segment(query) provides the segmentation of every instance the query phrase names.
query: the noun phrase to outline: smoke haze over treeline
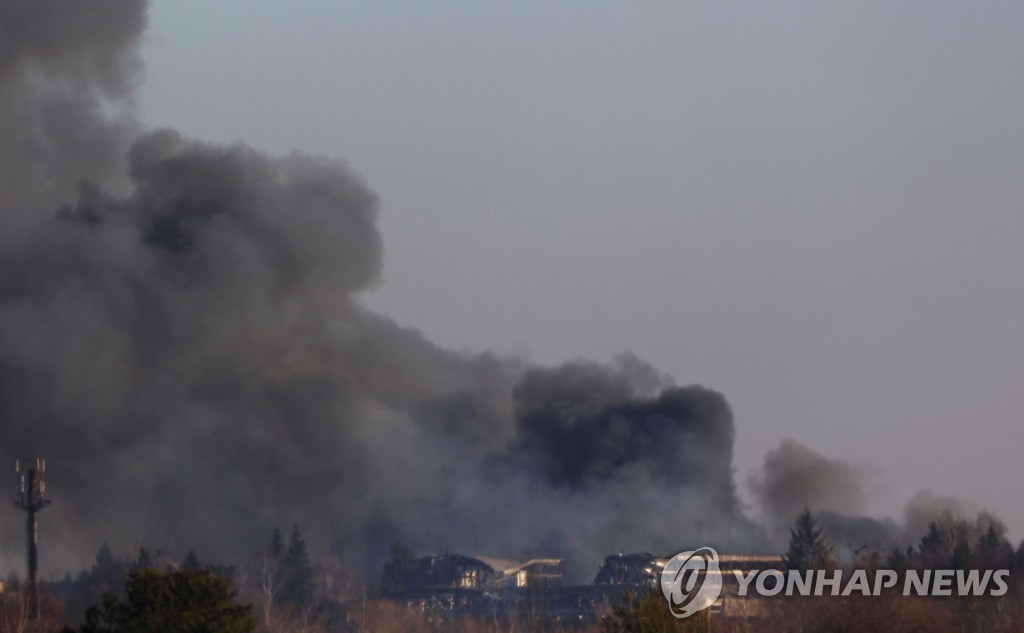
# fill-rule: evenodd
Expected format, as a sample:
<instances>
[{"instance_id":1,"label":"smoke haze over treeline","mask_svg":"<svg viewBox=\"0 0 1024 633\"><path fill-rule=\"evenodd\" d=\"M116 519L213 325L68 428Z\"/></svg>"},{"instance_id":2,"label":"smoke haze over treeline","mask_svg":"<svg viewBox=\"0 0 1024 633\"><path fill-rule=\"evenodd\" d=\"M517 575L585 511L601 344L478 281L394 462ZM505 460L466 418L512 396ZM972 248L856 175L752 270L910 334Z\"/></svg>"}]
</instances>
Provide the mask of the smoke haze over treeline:
<instances>
[{"instance_id":1,"label":"smoke haze over treeline","mask_svg":"<svg viewBox=\"0 0 1024 633\"><path fill-rule=\"evenodd\" d=\"M384 245L377 227L378 196L350 166L335 159L296 153L273 158L241 144L212 145L170 129L146 130L133 118L132 90L140 78L139 40L145 28L145 3L126 0L32 2L0 1L0 408L0 465L38 455L48 459L52 506L43 517L48 573L85 565L100 542L196 549L201 555L243 558L277 526L299 522L317 547L335 551L372 570L396 538L426 552L447 549L478 553L565 555L583 580L604 554L619 550L665 551L700 540L738 549L771 548L804 504L833 513L834 522L901 540L905 529L885 520L846 520L865 510L857 469L789 442L767 456L763 476L751 483L762 508L743 508L733 474L734 419L724 395L704 386L682 386L630 353L605 363L576 360L544 368L505 354L452 352L360 305L355 294L379 283ZM12 511L0 531L8 568L20 564L23 525ZM907 519L908 528L951 504L918 500ZM761 509L767 520L767 535L757 523Z\"/></svg>"}]
</instances>

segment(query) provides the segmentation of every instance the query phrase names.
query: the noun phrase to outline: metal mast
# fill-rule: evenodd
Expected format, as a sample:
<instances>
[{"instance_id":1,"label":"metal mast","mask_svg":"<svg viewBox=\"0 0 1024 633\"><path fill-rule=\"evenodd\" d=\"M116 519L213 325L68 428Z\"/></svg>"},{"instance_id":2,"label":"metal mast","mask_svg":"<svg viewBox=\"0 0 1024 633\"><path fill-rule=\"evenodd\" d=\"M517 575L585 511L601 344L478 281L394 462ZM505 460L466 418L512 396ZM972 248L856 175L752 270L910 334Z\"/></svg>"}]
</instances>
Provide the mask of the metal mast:
<instances>
[{"instance_id":1,"label":"metal mast","mask_svg":"<svg viewBox=\"0 0 1024 633\"><path fill-rule=\"evenodd\" d=\"M34 620L38 618L40 613L40 597L38 587L38 512L52 503L45 498L45 460L37 459L34 468L23 469L20 461L16 462L16 472L18 476L19 498L15 502L15 506L27 512L27 531L28 583L30 618Z\"/></svg>"}]
</instances>

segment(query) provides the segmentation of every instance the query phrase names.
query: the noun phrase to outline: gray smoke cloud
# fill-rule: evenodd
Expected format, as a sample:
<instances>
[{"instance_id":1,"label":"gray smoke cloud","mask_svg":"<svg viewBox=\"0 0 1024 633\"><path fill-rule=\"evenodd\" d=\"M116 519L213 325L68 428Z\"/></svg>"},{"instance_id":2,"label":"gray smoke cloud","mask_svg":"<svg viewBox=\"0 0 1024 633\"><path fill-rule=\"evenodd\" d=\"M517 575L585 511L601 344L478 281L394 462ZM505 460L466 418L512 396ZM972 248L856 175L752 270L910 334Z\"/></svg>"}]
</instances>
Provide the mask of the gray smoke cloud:
<instances>
[{"instance_id":1,"label":"gray smoke cloud","mask_svg":"<svg viewBox=\"0 0 1024 633\"><path fill-rule=\"evenodd\" d=\"M978 513L978 509L972 505L956 498L936 494L930 491L920 491L907 502L903 514L903 522L908 535L922 535L926 533L931 522L943 520L948 517L967 517Z\"/></svg>"},{"instance_id":2,"label":"gray smoke cloud","mask_svg":"<svg viewBox=\"0 0 1024 633\"><path fill-rule=\"evenodd\" d=\"M817 512L825 511L839 514L860 514L864 508L866 497L863 491L863 474L858 468L840 459L828 458L793 440L786 440L766 455L762 471L750 480L750 485L768 519L777 532L784 533L793 523L798 514L807 506Z\"/></svg>"},{"instance_id":3,"label":"gray smoke cloud","mask_svg":"<svg viewBox=\"0 0 1024 633\"><path fill-rule=\"evenodd\" d=\"M839 557L850 558L864 551L885 551L892 548L902 549L917 544L932 522L966 521L978 509L953 497L937 495L930 491L920 491L908 500L899 519L864 515L867 496L863 469L842 459L827 457L793 440L786 440L767 454L761 471L750 478L749 485L767 525L772 529L771 544L775 549L784 550L795 517L806 507L814 513Z\"/></svg>"},{"instance_id":4,"label":"gray smoke cloud","mask_svg":"<svg viewBox=\"0 0 1024 633\"><path fill-rule=\"evenodd\" d=\"M414 331L361 308L355 296L379 281L383 247L376 225L378 196L341 161L298 154L272 158L243 145L210 145L168 129L140 133L131 116L131 88L140 70L136 46L146 19L141 1L0 2L0 122L3 177L0 206L0 461L42 455L48 459L53 507L44 514L44 574L84 565L103 540L124 548L142 544L238 561L250 554L274 527L299 522L315 546L339 552L372 570L396 537L429 552L446 548L490 554L557 554L567 556L578 580L586 580L604 554L618 549L669 552L694 539L727 545L748 541L755 530L739 509L732 473L733 416L724 397L704 387L678 387L641 360L626 354L608 365L579 361L552 368L533 367L516 358L442 350ZM8 568L18 569L21 524L13 511L0 524Z\"/></svg>"},{"instance_id":5,"label":"gray smoke cloud","mask_svg":"<svg viewBox=\"0 0 1024 633\"><path fill-rule=\"evenodd\" d=\"M3 228L0 232L0 246L7 251L18 246L28 231L42 220L41 209L50 209L73 194L78 182L85 179L113 184L124 180L119 175L123 154L133 130L131 90L139 76L140 65L135 44L145 24L145 4L134 0L96 0L88 2L58 0L42 3L29 0L5 0L0 5L0 198Z\"/></svg>"}]
</instances>

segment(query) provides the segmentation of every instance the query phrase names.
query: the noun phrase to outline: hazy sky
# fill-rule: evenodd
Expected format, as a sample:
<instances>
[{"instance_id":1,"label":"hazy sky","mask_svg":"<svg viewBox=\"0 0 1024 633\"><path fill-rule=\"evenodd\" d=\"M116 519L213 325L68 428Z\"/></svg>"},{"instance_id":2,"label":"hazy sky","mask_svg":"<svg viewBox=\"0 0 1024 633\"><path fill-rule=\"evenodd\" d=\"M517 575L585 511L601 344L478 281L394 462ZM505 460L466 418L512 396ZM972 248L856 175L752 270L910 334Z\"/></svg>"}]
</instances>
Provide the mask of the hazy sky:
<instances>
[{"instance_id":1,"label":"hazy sky","mask_svg":"<svg viewBox=\"0 0 1024 633\"><path fill-rule=\"evenodd\" d=\"M685 384L700 383L724 392L737 414L737 470L742 483L784 437L869 468L875 510L897 514L908 496L922 487L972 500L1006 518L1016 539L1024 536L1020 490L1024 475L1024 206L1024 4L1013 2L478 2L154 0L139 109L147 125L171 125L204 140L240 140L275 153L298 149L345 158L382 197L385 283L364 297L367 304L453 348L507 350L546 363L634 351Z\"/></svg>"}]
</instances>

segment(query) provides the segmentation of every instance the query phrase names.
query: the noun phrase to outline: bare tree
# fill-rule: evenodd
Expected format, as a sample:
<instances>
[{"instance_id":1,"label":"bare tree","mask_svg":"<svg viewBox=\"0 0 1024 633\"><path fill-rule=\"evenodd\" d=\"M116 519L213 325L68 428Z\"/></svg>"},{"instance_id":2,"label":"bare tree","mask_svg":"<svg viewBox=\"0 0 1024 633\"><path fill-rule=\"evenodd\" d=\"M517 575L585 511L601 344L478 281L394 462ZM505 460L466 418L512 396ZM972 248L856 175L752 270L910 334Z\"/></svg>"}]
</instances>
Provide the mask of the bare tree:
<instances>
[{"instance_id":1,"label":"bare tree","mask_svg":"<svg viewBox=\"0 0 1024 633\"><path fill-rule=\"evenodd\" d=\"M274 550L272 544L267 544L260 548L248 567L246 576L242 584L247 586L257 610L259 620L262 627L268 631L274 631L279 618L275 608L282 588L285 581L280 553Z\"/></svg>"}]
</instances>

